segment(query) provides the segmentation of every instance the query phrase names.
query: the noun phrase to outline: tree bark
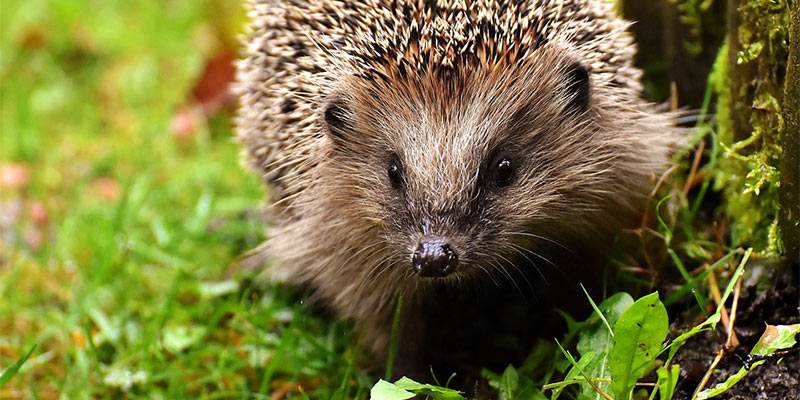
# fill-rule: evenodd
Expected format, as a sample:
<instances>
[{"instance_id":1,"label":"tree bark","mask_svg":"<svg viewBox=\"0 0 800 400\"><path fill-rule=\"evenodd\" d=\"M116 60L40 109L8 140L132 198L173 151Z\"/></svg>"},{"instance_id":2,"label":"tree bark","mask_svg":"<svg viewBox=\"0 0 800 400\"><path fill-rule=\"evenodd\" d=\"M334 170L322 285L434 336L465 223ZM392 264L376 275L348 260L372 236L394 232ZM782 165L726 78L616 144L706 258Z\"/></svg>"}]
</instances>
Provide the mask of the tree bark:
<instances>
[{"instance_id":1,"label":"tree bark","mask_svg":"<svg viewBox=\"0 0 800 400\"><path fill-rule=\"evenodd\" d=\"M796 0L791 5L791 25L789 35L790 39L786 81L785 83L783 113L785 125L782 137L781 179L780 193L781 215L780 225L787 258L794 264L800 263L800 1Z\"/></svg>"},{"instance_id":2,"label":"tree bark","mask_svg":"<svg viewBox=\"0 0 800 400\"><path fill-rule=\"evenodd\" d=\"M738 63L739 52L743 50L739 32L743 24L742 17L739 7L745 0L728 0L727 14L728 32L728 64L730 68L729 82L730 88L730 112L731 126L733 133L732 142L737 142L748 138L753 132L749 121L751 113L750 107L753 102L754 93L751 82L756 74L754 62Z\"/></svg>"}]
</instances>

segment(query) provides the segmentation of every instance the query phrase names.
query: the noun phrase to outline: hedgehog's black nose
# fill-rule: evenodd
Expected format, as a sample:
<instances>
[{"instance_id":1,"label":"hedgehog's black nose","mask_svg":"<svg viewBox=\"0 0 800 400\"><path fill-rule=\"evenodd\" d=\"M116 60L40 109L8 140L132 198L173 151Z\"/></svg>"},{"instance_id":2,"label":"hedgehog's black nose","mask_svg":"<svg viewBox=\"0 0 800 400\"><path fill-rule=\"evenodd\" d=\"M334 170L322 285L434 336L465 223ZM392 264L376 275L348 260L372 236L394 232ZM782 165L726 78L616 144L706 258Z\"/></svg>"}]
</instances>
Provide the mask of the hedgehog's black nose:
<instances>
[{"instance_id":1,"label":"hedgehog's black nose","mask_svg":"<svg viewBox=\"0 0 800 400\"><path fill-rule=\"evenodd\" d=\"M425 240L421 241L414 254L412 260L412 265L415 271L422 277L443 277L448 275L455 271L458 261L457 255L445 241L438 239L433 240Z\"/></svg>"}]
</instances>

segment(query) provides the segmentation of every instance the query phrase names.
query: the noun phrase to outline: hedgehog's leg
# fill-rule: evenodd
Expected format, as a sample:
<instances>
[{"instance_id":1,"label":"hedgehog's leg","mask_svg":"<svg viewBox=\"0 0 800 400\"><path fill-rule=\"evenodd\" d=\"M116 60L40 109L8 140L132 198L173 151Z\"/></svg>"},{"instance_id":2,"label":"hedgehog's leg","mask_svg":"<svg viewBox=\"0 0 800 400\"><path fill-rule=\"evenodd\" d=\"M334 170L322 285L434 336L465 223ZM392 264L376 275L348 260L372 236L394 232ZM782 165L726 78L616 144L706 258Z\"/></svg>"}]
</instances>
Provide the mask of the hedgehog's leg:
<instances>
[{"instance_id":1,"label":"hedgehog's leg","mask_svg":"<svg viewBox=\"0 0 800 400\"><path fill-rule=\"evenodd\" d=\"M421 382L431 381L430 366L424 349L428 342L424 321L428 318L421 314L422 307L414 302L405 300L402 308L392 372L392 379L396 380L405 376ZM387 306L386 312L376 312L376 309L372 309L373 313L369 315L363 315L363 319L356 318L357 324L356 328L360 332L362 343L371 350L379 367L387 365L390 350L395 307L391 307L391 312Z\"/></svg>"},{"instance_id":2,"label":"hedgehog's leg","mask_svg":"<svg viewBox=\"0 0 800 400\"><path fill-rule=\"evenodd\" d=\"M392 373L394 379L398 379L404 376L423 383L430 383L431 377L430 361L426 350L429 333L425 321L428 319L421 315L421 307L403 307L405 308L401 321L400 330L398 334L398 339L396 356Z\"/></svg>"}]
</instances>

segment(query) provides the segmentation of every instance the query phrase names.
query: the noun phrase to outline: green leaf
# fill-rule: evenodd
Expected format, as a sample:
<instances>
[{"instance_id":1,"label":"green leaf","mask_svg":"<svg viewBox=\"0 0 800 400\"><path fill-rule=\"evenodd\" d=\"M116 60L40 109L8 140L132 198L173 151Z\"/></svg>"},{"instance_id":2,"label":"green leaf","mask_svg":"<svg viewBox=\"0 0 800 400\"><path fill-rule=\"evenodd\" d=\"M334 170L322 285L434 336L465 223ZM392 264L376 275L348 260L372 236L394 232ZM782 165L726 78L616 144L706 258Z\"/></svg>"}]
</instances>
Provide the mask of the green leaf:
<instances>
[{"instance_id":1,"label":"green leaf","mask_svg":"<svg viewBox=\"0 0 800 400\"><path fill-rule=\"evenodd\" d=\"M464 398L459 391L434 385L418 383L407 377L403 377L394 384L399 388L413 392L416 394L421 394L429 396L436 400L464 400Z\"/></svg>"},{"instance_id":2,"label":"green leaf","mask_svg":"<svg viewBox=\"0 0 800 400\"><path fill-rule=\"evenodd\" d=\"M112 366L104 377L103 381L106 385L119 388L125 391L130 390L132 386L139 384L145 383L149 377L145 371L139 371L133 372L125 368L115 367Z\"/></svg>"},{"instance_id":3,"label":"green leaf","mask_svg":"<svg viewBox=\"0 0 800 400\"><path fill-rule=\"evenodd\" d=\"M373 387L370 392L370 398L373 400L399 400L408 399L418 394L424 395L436 400L465 400L461 393L455 390L433 385L419 383L407 377L403 377L393 384L384 380L379 380Z\"/></svg>"},{"instance_id":4,"label":"green leaf","mask_svg":"<svg viewBox=\"0 0 800 400\"><path fill-rule=\"evenodd\" d=\"M717 396L723 393L729 389L744 377L748 372L743 366L737 373L728 377L725 382L718 384L712 388L706 389L697 394L697 400L703 400ZM752 369L764 363L764 361L762 360L753 364Z\"/></svg>"},{"instance_id":5,"label":"green leaf","mask_svg":"<svg viewBox=\"0 0 800 400\"><path fill-rule=\"evenodd\" d=\"M583 368L588 375L596 379L610 379L609 360L608 356L613 344L613 332L606 326L615 326L621 316L635 302L629 294L622 292L613 295L604 300L596 309L595 313L587 320L588 326L581 330L580 337L576 348L581 355L581 362L590 354L595 355L593 360ZM581 383L581 392L596 398L600 396L589 383ZM608 392L610 383L604 382L597 382L598 387ZM596 312L601 313L604 317L602 324Z\"/></svg>"},{"instance_id":6,"label":"green leaf","mask_svg":"<svg viewBox=\"0 0 800 400\"><path fill-rule=\"evenodd\" d=\"M752 355L767 355L780 350L794 347L796 343L795 337L800 330L800 324L795 324L791 325L783 325L779 326L767 325L765 331L750 353ZM702 391L698 394L697 399L702 400L714 397L725 392L739 381L751 371L765 362L765 360L761 360L752 364L749 370L743 367L735 374L727 378L725 382L718 384L712 388L706 389Z\"/></svg>"},{"instance_id":7,"label":"green leaf","mask_svg":"<svg viewBox=\"0 0 800 400\"><path fill-rule=\"evenodd\" d=\"M18 372L21 367L27 360L36 348L38 346L34 345L29 351L29 352L16 361L17 362L9 367L0 374L0 388L4 387L5 384Z\"/></svg>"},{"instance_id":8,"label":"green leaf","mask_svg":"<svg viewBox=\"0 0 800 400\"><path fill-rule=\"evenodd\" d=\"M563 382L552 384L544 385L543 389L553 389L551 400L557 400L564 388L570 384L577 382L590 382L591 377L590 377L585 373L584 368L587 365L593 360L596 355L596 353L592 351L582 356L580 360L576 361L572 355L556 340L558 348L572 366L572 368L567 374Z\"/></svg>"},{"instance_id":9,"label":"green leaf","mask_svg":"<svg viewBox=\"0 0 800 400\"><path fill-rule=\"evenodd\" d=\"M184 350L200 341L205 335L206 329L203 327L191 325L187 326L182 325L164 328L162 341L165 348L172 353L179 353Z\"/></svg>"},{"instance_id":10,"label":"green leaf","mask_svg":"<svg viewBox=\"0 0 800 400\"><path fill-rule=\"evenodd\" d=\"M199 284L199 291L202 298L207 299L212 299L236 292L239 288L239 282L232 280L225 280L227 281L213 282L204 282Z\"/></svg>"},{"instance_id":11,"label":"green leaf","mask_svg":"<svg viewBox=\"0 0 800 400\"><path fill-rule=\"evenodd\" d=\"M666 309L658 297L658 293L654 292L637 300L620 318L614 329L614 343L609 356L609 366L611 370L612 387L617 399L622 400L630 398L635 383L650 367L668 333L668 319Z\"/></svg>"},{"instance_id":12,"label":"green leaf","mask_svg":"<svg viewBox=\"0 0 800 400\"><path fill-rule=\"evenodd\" d=\"M370 392L370 400L403 400L412 398L415 394L406 390L399 388L393 384L382 379L373 386Z\"/></svg>"},{"instance_id":13,"label":"green leaf","mask_svg":"<svg viewBox=\"0 0 800 400\"><path fill-rule=\"evenodd\" d=\"M795 337L800 330L800 324L772 326L768 324L764 332L759 340L753 348L750 354L757 355L766 355L782 349L792 348L796 343Z\"/></svg>"},{"instance_id":14,"label":"green leaf","mask_svg":"<svg viewBox=\"0 0 800 400\"><path fill-rule=\"evenodd\" d=\"M510 364L505 370L501 378L499 390L499 398L502 400L511 400L515 398L515 392L517 391L519 384L519 376L515 368Z\"/></svg>"},{"instance_id":15,"label":"green leaf","mask_svg":"<svg viewBox=\"0 0 800 400\"><path fill-rule=\"evenodd\" d=\"M658 391L660 396L660 400L669 400L673 397L675 388L677 384L680 372L680 369L678 365L672 365L670 366L663 366L657 370L658 379L657 384Z\"/></svg>"}]
</instances>

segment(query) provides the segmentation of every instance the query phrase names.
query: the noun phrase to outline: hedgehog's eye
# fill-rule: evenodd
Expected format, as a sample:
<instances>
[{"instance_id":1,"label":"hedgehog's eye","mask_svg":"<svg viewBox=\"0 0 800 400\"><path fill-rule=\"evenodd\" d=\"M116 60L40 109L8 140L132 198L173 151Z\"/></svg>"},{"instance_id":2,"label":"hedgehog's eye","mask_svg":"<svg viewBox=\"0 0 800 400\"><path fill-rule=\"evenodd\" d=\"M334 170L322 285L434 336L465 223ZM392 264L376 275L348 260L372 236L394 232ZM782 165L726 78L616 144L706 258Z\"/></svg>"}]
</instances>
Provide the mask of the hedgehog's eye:
<instances>
[{"instance_id":1,"label":"hedgehog's eye","mask_svg":"<svg viewBox=\"0 0 800 400\"><path fill-rule=\"evenodd\" d=\"M495 183L499 186L505 186L509 185L512 181L514 176L514 168L511 160L507 156L499 159L494 167L494 179Z\"/></svg>"},{"instance_id":2,"label":"hedgehog's eye","mask_svg":"<svg viewBox=\"0 0 800 400\"><path fill-rule=\"evenodd\" d=\"M397 158L393 158L389 165L387 172L391 184L394 189L398 189L402 188L404 182L403 175L402 166Z\"/></svg>"}]
</instances>

